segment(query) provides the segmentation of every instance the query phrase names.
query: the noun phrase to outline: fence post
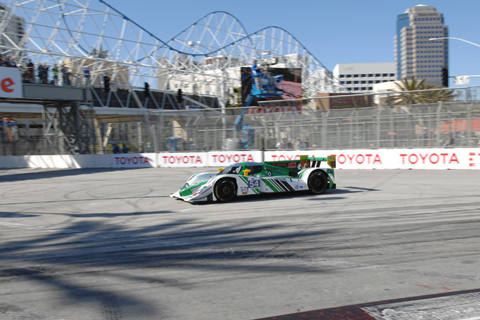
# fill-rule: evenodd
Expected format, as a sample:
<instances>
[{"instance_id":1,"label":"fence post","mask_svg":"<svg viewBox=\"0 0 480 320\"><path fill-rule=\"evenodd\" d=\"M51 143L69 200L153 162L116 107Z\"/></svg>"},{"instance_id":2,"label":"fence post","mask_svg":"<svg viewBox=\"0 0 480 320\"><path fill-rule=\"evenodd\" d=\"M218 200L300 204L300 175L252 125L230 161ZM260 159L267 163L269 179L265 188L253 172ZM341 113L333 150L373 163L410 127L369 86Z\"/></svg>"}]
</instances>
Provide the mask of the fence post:
<instances>
[{"instance_id":1,"label":"fence post","mask_svg":"<svg viewBox=\"0 0 480 320\"><path fill-rule=\"evenodd\" d=\"M443 104L444 103L440 101L438 104L436 118L436 127L437 131L436 144L438 148L440 146L441 132L441 116L440 118L441 111Z\"/></svg>"}]
</instances>

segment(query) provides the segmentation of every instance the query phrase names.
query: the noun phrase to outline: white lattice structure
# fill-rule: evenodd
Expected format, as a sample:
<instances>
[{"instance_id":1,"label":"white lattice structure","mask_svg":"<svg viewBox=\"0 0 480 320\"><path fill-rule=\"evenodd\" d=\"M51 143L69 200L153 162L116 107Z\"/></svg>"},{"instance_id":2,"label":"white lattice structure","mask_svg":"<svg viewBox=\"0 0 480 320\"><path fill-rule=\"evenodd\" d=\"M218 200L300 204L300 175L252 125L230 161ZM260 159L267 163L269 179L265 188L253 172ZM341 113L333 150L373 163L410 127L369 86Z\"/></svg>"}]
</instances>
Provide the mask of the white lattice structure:
<instances>
[{"instance_id":1,"label":"white lattice structure","mask_svg":"<svg viewBox=\"0 0 480 320\"><path fill-rule=\"evenodd\" d=\"M340 92L329 71L289 32L279 27L268 27L249 34L240 21L227 12L213 12L203 17L170 39L163 41L104 1L76 0L11 0L5 3L0 28L1 40L0 51L24 67L30 58L35 64L58 65L64 63L72 74L74 85L80 82L84 68L90 68L93 85L102 85L103 75L108 75L116 86L123 88L142 87L146 81L153 90L173 92L180 88L187 94L210 95L224 104L229 90L240 85L240 66L250 66L253 60L264 57L273 58L279 66L302 68L303 90L305 96L312 96L321 92ZM12 35L11 21L24 23L18 35Z\"/></svg>"}]
</instances>

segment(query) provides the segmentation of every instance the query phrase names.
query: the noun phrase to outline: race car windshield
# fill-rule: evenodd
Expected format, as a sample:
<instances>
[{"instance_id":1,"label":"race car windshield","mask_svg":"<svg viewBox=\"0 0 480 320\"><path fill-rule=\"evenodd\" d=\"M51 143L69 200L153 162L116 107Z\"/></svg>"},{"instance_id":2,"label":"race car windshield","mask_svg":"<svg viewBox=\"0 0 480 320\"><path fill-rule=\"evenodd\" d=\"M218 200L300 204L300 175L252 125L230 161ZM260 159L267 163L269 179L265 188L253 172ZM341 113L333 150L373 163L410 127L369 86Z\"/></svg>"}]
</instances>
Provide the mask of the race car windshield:
<instances>
[{"instance_id":1,"label":"race car windshield","mask_svg":"<svg viewBox=\"0 0 480 320\"><path fill-rule=\"evenodd\" d=\"M220 172L219 171L218 175L227 174L239 174L242 168L242 165L238 164L234 164L227 167Z\"/></svg>"},{"instance_id":2,"label":"race car windshield","mask_svg":"<svg viewBox=\"0 0 480 320\"><path fill-rule=\"evenodd\" d=\"M190 186L193 186L202 182L207 181L213 176L216 174L214 173L200 173L189 178L182 188L179 190L182 190Z\"/></svg>"}]
</instances>

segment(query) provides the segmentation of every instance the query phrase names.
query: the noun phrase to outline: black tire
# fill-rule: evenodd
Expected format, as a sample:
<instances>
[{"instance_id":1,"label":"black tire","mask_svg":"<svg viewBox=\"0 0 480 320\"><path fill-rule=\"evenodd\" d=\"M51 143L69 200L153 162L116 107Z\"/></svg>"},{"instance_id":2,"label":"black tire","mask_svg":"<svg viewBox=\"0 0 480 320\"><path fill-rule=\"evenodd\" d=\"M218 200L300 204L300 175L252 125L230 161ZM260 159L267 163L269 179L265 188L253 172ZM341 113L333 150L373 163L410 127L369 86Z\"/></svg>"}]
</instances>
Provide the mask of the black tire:
<instances>
[{"instance_id":1,"label":"black tire","mask_svg":"<svg viewBox=\"0 0 480 320\"><path fill-rule=\"evenodd\" d=\"M228 202L233 200L236 196L236 184L230 179L221 179L215 184L214 191L216 198L221 202Z\"/></svg>"},{"instance_id":2,"label":"black tire","mask_svg":"<svg viewBox=\"0 0 480 320\"><path fill-rule=\"evenodd\" d=\"M329 181L326 173L320 170L315 170L317 171L312 172L308 179L308 186L310 191L314 194L321 194L327 189Z\"/></svg>"}]
</instances>

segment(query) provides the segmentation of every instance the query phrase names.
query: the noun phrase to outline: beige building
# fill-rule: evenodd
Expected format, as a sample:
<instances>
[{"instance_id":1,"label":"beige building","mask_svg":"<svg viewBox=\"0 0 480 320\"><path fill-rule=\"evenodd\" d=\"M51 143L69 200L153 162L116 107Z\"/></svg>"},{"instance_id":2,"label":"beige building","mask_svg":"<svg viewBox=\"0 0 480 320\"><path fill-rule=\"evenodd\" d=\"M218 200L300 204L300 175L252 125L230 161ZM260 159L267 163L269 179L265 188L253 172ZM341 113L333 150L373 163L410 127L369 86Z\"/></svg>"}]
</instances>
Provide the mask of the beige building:
<instances>
[{"instance_id":1,"label":"beige building","mask_svg":"<svg viewBox=\"0 0 480 320\"><path fill-rule=\"evenodd\" d=\"M360 93L371 92L375 84L383 83L393 81L396 79L395 66L395 62L385 62L381 63L345 63L336 65L333 71L333 75L340 85L346 88L349 93Z\"/></svg>"},{"instance_id":2,"label":"beige building","mask_svg":"<svg viewBox=\"0 0 480 320\"><path fill-rule=\"evenodd\" d=\"M397 79L412 78L421 79L425 79L425 84L448 87L448 40L437 40L433 41L429 39L448 37L448 26L444 25L444 19L442 14L438 12L435 7L423 5L418 5L414 7L407 9L404 13L397 16L397 32L395 38L395 56L397 71Z\"/></svg>"}]
</instances>

